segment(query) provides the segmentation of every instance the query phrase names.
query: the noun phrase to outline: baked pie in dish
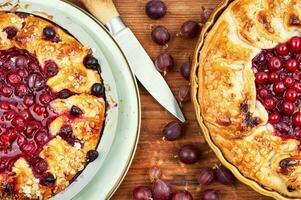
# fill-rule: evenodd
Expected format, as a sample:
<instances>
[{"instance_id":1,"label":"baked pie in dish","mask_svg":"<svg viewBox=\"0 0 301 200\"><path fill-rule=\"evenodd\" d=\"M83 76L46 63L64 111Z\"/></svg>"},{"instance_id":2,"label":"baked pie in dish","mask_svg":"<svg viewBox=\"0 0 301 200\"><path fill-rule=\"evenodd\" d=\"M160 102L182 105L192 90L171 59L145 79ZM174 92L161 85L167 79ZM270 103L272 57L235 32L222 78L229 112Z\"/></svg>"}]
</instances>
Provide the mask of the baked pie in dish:
<instances>
[{"instance_id":1,"label":"baked pie in dish","mask_svg":"<svg viewBox=\"0 0 301 200\"><path fill-rule=\"evenodd\" d=\"M96 150L102 131L106 109L104 85L100 77L100 65L90 49L84 46L60 27L44 19L23 13L12 13L0 12L0 199L18 200L27 199L47 199L64 190L88 164L97 158L98 154Z\"/></svg>"},{"instance_id":2,"label":"baked pie in dish","mask_svg":"<svg viewBox=\"0 0 301 200\"><path fill-rule=\"evenodd\" d=\"M301 70L301 0L237 0L232 2L220 16L212 28L207 34L198 57L197 74L192 76L193 88L196 92L196 107L199 111L201 126L204 132L219 150L225 160L237 169L244 177L246 182L254 181L268 191L274 191L286 198L301 198Z\"/></svg>"}]
</instances>

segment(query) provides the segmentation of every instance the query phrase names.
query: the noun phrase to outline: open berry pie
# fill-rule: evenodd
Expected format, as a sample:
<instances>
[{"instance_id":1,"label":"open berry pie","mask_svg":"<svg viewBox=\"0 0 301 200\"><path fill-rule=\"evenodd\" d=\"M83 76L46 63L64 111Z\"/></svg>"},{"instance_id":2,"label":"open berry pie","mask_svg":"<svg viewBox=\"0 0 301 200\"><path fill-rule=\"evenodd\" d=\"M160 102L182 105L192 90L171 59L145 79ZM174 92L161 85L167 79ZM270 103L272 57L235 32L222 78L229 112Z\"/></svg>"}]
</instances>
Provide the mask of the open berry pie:
<instances>
[{"instance_id":1,"label":"open berry pie","mask_svg":"<svg viewBox=\"0 0 301 200\"><path fill-rule=\"evenodd\" d=\"M98 155L96 148L100 138L105 116L105 99L103 82L100 77L100 65L90 49L84 46L62 29L49 21L23 13L10 13L0 12L0 200L47 199L64 190L85 167L90 162L94 161Z\"/></svg>"},{"instance_id":2,"label":"open berry pie","mask_svg":"<svg viewBox=\"0 0 301 200\"><path fill-rule=\"evenodd\" d=\"M226 160L237 168L243 176L256 182L267 190L275 191L285 197L301 198L301 60L301 0L235 0L224 11L206 37L202 49L199 54L199 65L197 77L197 99L203 124L215 146L219 148Z\"/></svg>"}]
</instances>

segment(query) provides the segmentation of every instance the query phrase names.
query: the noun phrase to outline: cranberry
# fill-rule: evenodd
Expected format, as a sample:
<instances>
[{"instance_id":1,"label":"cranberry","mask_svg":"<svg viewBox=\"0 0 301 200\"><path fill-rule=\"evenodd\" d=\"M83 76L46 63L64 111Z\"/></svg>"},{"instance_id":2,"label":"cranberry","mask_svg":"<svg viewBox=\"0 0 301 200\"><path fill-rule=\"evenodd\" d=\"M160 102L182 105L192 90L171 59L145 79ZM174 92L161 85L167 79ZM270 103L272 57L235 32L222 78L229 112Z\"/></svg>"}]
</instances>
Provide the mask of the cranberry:
<instances>
[{"instance_id":1,"label":"cranberry","mask_svg":"<svg viewBox=\"0 0 301 200\"><path fill-rule=\"evenodd\" d=\"M46 109L46 108L38 104L36 104L33 109L33 110L36 114L41 115L45 113Z\"/></svg>"},{"instance_id":2,"label":"cranberry","mask_svg":"<svg viewBox=\"0 0 301 200\"><path fill-rule=\"evenodd\" d=\"M15 111L11 110L7 111L7 113L5 115L5 119L9 121L13 119L14 118L16 114Z\"/></svg>"},{"instance_id":3,"label":"cranberry","mask_svg":"<svg viewBox=\"0 0 301 200\"><path fill-rule=\"evenodd\" d=\"M264 89L260 89L259 92L259 96L264 99L268 96L269 93L267 89L263 88Z\"/></svg>"},{"instance_id":4,"label":"cranberry","mask_svg":"<svg viewBox=\"0 0 301 200\"><path fill-rule=\"evenodd\" d=\"M288 45L290 49L293 53L300 53L301 51L301 38L296 36L292 38L288 41Z\"/></svg>"},{"instance_id":5,"label":"cranberry","mask_svg":"<svg viewBox=\"0 0 301 200\"><path fill-rule=\"evenodd\" d=\"M23 69L19 69L21 70L18 70L17 74L23 78L29 77L27 76L29 75L27 70Z\"/></svg>"},{"instance_id":6,"label":"cranberry","mask_svg":"<svg viewBox=\"0 0 301 200\"><path fill-rule=\"evenodd\" d=\"M292 121L294 126L299 127L301 127L301 114L299 113L295 113L293 116Z\"/></svg>"},{"instance_id":7,"label":"cranberry","mask_svg":"<svg viewBox=\"0 0 301 200\"><path fill-rule=\"evenodd\" d=\"M293 113L294 111L294 105L290 102L283 102L282 107L282 112L287 115L289 115Z\"/></svg>"},{"instance_id":8,"label":"cranberry","mask_svg":"<svg viewBox=\"0 0 301 200\"><path fill-rule=\"evenodd\" d=\"M34 98L33 96L29 95L28 95L24 97L23 102L27 107L29 107L33 105L35 103Z\"/></svg>"},{"instance_id":9,"label":"cranberry","mask_svg":"<svg viewBox=\"0 0 301 200\"><path fill-rule=\"evenodd\" d=\"M30 163L33 167L34 171L39 174L42 174L47 171L48 167L48 165L46 161L40 157L36 157L32 159L31 159Z\"/></svg>"},{"instance_id":10,"label":"cranberry","mask_svg":"<svg viewBox=\"0 0 301 200\"><path fill-rule=\"evenodd\" d=\"M51 95L47 93L42 93L39 97L39 101L43 104L48 104L52 99Z\"/></svg>"},{"instance_id":11,"label":"cranberry","mask_svg":"<svg viewBox=\"0 0 301 200\"><path fill-rule=\"evenodd\" d=\"M26 120L30 119L32 117L30 111L28 110L24 110L20 112L20 115Z\"/></svg>"},{"instance_id":12,"label":"cranberry","mask_svg":"<svg viewBox=\"0 0 301 200\"><path fill-rule=\"evenodd\" d=\"M286 89L285 95L285 97L284 95L286 101L292 102L296 101L296 100L298 96L298 91L296 89L292 88L291 88L287 90Z\"/></svg>"},{"instance_id":13,"label":"cranberry","mask_svg":"<svg viewBox=\"0 0 301 200\"><path fill-rule=\"evenodd\" d=\"M269 73L268 78L271 83L275 83L279 82L279 77L277 73L273 72L271 73Z\"/></svg>"},{"instance_id":14,"label":"cranberry","mask_svg":"<svg viewBox=\"0 0 301 200\"><path fill-rule=\"evenodd\" d=\"M255 81L259 84L265 84L268 80L268 74L267 73L262 71L263 72L258 72L255 76Z\"/></svg>"},{"instance_id":15,"label":"cranberry","mask_svg":"<svg viewBox=\"0 0 301 200\"><path fill-rule=\"evenodd\" d=\"M1 91L2 95L6 97L10 97L12 95L13 91L13 89L11 87L7 86L3 86L1 89Z\"/></svg>"},{"instance_id":16,"label":"cranberry","mask_svg":"<svg viewBox=\"0 0 301 200\"><path fill-rule=\"evenodd\" d=\"M41 127L42 126L40 122L36 121L32 121L28 122L27 126L24 132L24 133L28 138L32 138L33 136Z\"/></svg>"},{"instance_id":17,"label":"cranberry","mask_svg":"<svg viewBox=\"0 0 301 200\"><path fill-rule=\"evenodd\" d=\"M21 151L26 154L29 155L34 155L32 154L36 151L36 147L34 143L32 142L25 142L24 144L20 146Z\"/></svg>"},{"instance_id":18,"label":"cranberry","mask_svg":"<svg viewBox=\"0 0 301 200\"><path fill-rule=\"evenodd\" d=\"M16 73L10 73L12 74L8 74L7 78L7 82L13 85L17 84L21 82L21 77Z\"/></svg>"},{"instance_id":19,"label":"cranberry","mask_svg":"<svg viewBox=\"0 0 301 200\"><path fill-rule=\"evenodd\" d=\"M275 100L272 99L272 98L268 98L264 100L264 105L266 109L270 110L274 109L276 105Z\"/></svg>"},{"instance_id":20,"label":"cranberry","mask_svg":"<svg viewBox=\"0 0 301 200\"><path fill-rule=\"evenodd\" d=\"M23 72L25 76L27 74L28 76L28 72L24 69L21 68L26 68L28 65L29 59L28 61L27 57L20 55L22 56L17 56L15 62L16 66L21 69L18 71L18 74L23 77L26 77L20 74L19 73L22 72Z\"/></svg>"},{"instance_id":21,"label":"cranberry","mask_svg":"<svg viewBox=\"0 0 301 200\"><path fill-rule=\"evenodd\" d=\"M284 80L284 83L285 87L292 87L294 84L295 80L294 79L290 77L286 77Z\"/></svg>"},{"instance_id":22,"label":"cranberry","mask_svg":"<svg viewBox=\"0 0 301 200\"><path fill-rule=\"evenodd\" d=\"M17 96L21 97L25 96L28 92L28 89L26 85L24 84L18 84L16 87L16 91L15 91Z\"/></svg>"},{"instance_id":23,"label":"cranberry","mask_svg":"<svg viewBox=\"0 0 301 200\"><path fill-rule=\"evenodd\" d=\"M275 112L273 114L272 112L269 116L269 121L271 124L275 124L279 122L281 118L281 115L279 113Z\"/></svg>"},{"instance_id":24,"label":"cranberry","mask_svg":"<svg viewBox=\"0 0 301 200\"><path fill-rule=\"evenodd\" d=\"M3 30L5 33L6 31L7 37L8 39L12 39L17 35L18 31L18 29L16 27L12 26L7 26L9 27L5 27Z\"/></svg>"},{"instance_id":25,"label":"cranberry","mask_svg":"<svg viewBox=\"0 0 301 200\"><path fill-rule=\"evenodd\" d=\"M48 142L49 138L48 133L45 131L38 131L35 135L35 136L34 138L36 143L41 146Z\"/></svg>"},{"instance_id":26,"label":"cranberry","mask_svg":"<svg viewBox=\"0 0 301 200\"><path fill-rule=\"evenodd\" d=\"M281 93L285 91L285 86L283 82L277 82L279 83L275 83L273 87L274 92L279 93Z\"/></svg>"},{"instance_id":27,"label":"cranberry","mask_svg":"<svg viewBox=\"0 0 301 200\"><path fill-rule=\"evenodd\" d=\"M268 62L268 69L271 71L276 72L280 70L282 66L281 60L277 57L272 57Z\"/></svg>"},{"instance_id":28,"label":"cranberry","mask_svg":"<svg viewBox=\"0 0 301 200\"><path fill-rule=\"evenodd\" d=\"M55 27L50 26L46 26L43 30L43 33L46 39L50 39L50 40L55 38L56 34L56 32L54 28Z\"/></svg>"},{"instance_id":29,"label":"cranberry","mask_svg":"<svg viewBox=\"0 0 301 200\"><path fill-rule=\"evenodd\" d=\"M293 86L293 87L299 91L300 93L301 91L301 83L299 82L295 82Z\"/></svg>"},{"instance_id":30,"label":"cranberry","mask_svg":"<svg viewBox=\"0 0 301 200\"><path fill-rule=\"evenodd\" d=\"M292 59L287 60L285 63L285 69L289 72L293 72L297 70L298 66L298 62L294 59L290 58Z\"/></svg>"},{"instance_id":31,"label":"cranberry","mask_svg":"<svg viewBox=\"0 0 301 200\"><path fill-rule=\"evenodd\" d=\"M6 101L2 101L1 103L0 101L0 109L7 110L9 110L11 108L10 103Z\"/></svg>"},{"instance_id":32,"label":"cranberry","mask_svg":"<svg viewBox=\"0 0 301 200\"><path fill-rule=\"evenodd\" d=\"M16 128L17 131L21 131L25 128L26 124L26 122L24 118L20 116L16 116L12 121L12 125Z\"/></svg>"},{"instance_id":33,"label":"cranberry","mask_svg":"<svg viewBox=\"0 0 301 200\"><path fill-rule=\"evenodd\" d=\"M58 68L57 64L53 61L49 60L50 61L46 61L44 66L45 74L48 76L46 77L51 77L55 76L58 72Z\"/></svg>"},{"instance_id":34,"label":"cranberry","mask_svg":"<svg viewBox=\"0 0 301 200\"><path fill-rule=\"evenodd\" d=\"M289 50L288 46L284 43L280 44L276 47L276 53L281 56L287 56L289 54Z\"/></svg>"}]
</instances>

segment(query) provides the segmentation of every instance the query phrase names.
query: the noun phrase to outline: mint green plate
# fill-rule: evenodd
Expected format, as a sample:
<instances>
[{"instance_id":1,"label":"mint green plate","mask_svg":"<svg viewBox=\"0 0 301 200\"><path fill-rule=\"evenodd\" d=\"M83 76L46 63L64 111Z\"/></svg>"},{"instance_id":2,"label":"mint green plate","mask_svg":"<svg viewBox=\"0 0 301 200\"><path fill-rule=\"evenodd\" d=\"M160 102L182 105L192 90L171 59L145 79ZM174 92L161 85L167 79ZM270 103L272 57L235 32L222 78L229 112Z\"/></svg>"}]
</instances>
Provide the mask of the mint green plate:
<instances>
[{"instance_id":1,"label":"mint green plate","mask_svg":"<svg viewBox=\"0 0 301 200\"><path fill-rule=\"evenodd\" d=\"M138 143L140 127L140 103L139 94L136 81L124 56L120 49L105 28L97 20L81 9L64 1L56 0L12 0L11 3L4 7L0 7L0 10L9 10L17 8L17 11L27 12L47 18L69 31L73 35L83 44L93 49L96 56L101 62L102 74L106 88L106 95L109 105L103 135L98 147L98 151L100 155L97 160L87 166L87 167L73 183L64 191L56 195L52 200L67 200L71 199L78 200L100 200L110 198L122 181L131 163Z\"/></svg>"}]
</instances>

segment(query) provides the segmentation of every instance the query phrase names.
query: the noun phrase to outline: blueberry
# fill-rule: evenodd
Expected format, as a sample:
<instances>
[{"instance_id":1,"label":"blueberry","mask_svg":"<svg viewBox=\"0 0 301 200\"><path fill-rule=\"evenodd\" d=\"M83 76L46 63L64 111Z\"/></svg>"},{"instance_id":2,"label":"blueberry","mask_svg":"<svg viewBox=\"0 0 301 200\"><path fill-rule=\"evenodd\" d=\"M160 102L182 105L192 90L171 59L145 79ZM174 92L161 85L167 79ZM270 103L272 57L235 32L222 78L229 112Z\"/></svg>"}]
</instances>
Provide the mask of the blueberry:
<instances>
[{"instance_id":1,"label":"blueberry","mask_svg":"<svg viewBox=\"0 0 301 200\"><path fill-rule=\"evenodd\" d=\"M84 64L87 69L97 70L100 66L98 61L95 57L91 55L87 55L84 60Z\"/></svg>"},{"instance_id":2,"label":"blueberry","mask_svg":"<svg viewBox=\"0 0 301 200\"><path fill-rule=\"evenodd\" d=\"M46 26L43 31L44 36L48 39L54 39L56 35L56 32L52 26Z\"/></svg>"},{"instance_id":3,"label":"blueberry","mask_svg":"<svg viewBox=\"0 0 301 200\"><path fill-rule=\"evenodd\" d=\"M66 99L74 94L69 90L68 89L64 89L62 90L58 93L58 97L62 99Z\"/></svg>"},{"instance_id":4,"label":"blueberry","mask_svg":"<svg viewBox=\"0 0 301 200\"><path fill-rule=\"evenodd\" d=\"M81 109L78 107L74 105L71 107L70 113L71 115L76 116L77 116L83 113Z\"/></svg>"},{"instance_id":5,"label":"blueberry","mask_svg":"<svg viewBox=\"0 0 301 200\"><path fill-rule=\"evenodd\" d=\"M103 84L99 83L96 83L92 85L91 92L94 96L100 97L103 96L104 92L104 88Z\"/></svg>"},{"instance_id":6,"label":"blueberry","mask_svg":"<svg viewBox=\"0 0 301 200\"><path fill-rule=\"evenodd\" d=\"M99 155L98 151L94 150L91 150L87 152L87 157L86 155L87 161L88 163L92 162L97 159Z\"/></svg>"}]
</instances>

